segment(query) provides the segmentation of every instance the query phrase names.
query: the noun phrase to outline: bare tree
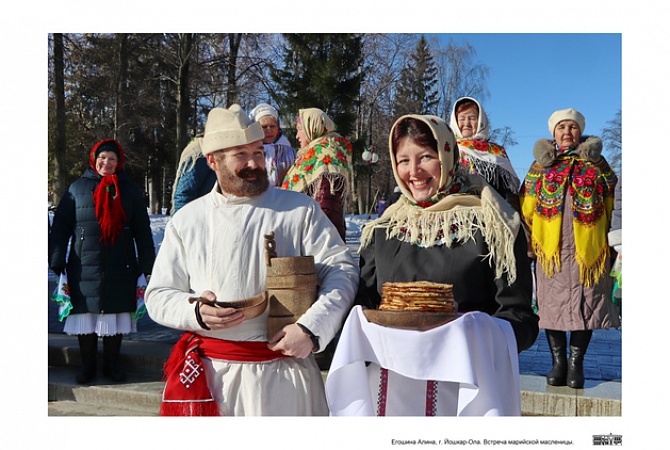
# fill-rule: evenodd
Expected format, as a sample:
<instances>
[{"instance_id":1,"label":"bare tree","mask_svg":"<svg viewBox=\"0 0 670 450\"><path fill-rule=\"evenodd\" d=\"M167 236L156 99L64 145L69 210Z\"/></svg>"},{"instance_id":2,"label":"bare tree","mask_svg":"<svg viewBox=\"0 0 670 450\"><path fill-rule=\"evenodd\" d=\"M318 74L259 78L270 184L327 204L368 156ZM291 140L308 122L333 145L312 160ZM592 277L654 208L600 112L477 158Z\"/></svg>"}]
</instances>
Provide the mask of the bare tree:
<instances>
[{"instance_id":1,"label":"bare tree","mask_svg":"<svg viewBox=\"0 0 670 450\"><path fill-rule=\"evenodd\" d=\"M488 66L475 60L476 54L475 48L466 42L458 46L452 39L445 46L435 35L431 40L435 61L438 68L438 72L440 99L437 111L437 115L448 120L452 106L457 99L464 96L476 97L480 102L487 99L489 95L487 81L490 70Z\"/></svg>"},{"instance_id":2,"label":"bare tree","mask_svg":"<svg viewBox=\"0 0 670 450\"><path fill-rule=\"evenodd\" d=\"M496 128L491 131L490 135L491 141L492 141L506 148L508 148L517 145L518 143L515 138L513 130L509 126L505 126L501 128Z\"/></svg>"},{"instance_id":3,"label":"bare tree","mask_svg":"<svg viewBox=\"0 0 670 450\"><path fill-rule=\"evenodd\" d=\"M401 76L402 69L406 66L412 52L416 47L420 35L410 34L365 34L363 38L363 51L364 63L361 69L365 74L361 86L356 137L358 141L367 143L367 146L375 148L379 158L376 164L370 165L364 162L359 154L354 154L353 201L359 214L367 212L372 205L366 205L368 182L373 183L371 190L382 195L389 194L395 185L391 169L390 158L388 154L388 135L394 119L394 103L396 88Z\"/></svg>"},{"instance_id":4,"label":"bare tree","mask_svg":"<svg viewBox=\"0 0 670 450\"><path fill-rule=\"evenodd\" d=\"M617 174L621 174L622 154L622 149L621 145L622 139L621 108L616 113L614 118L607 122L608 126L602 129L602 137L605 149L608 156L607 160L612 168Z\"/></svg>"}]
</instances>

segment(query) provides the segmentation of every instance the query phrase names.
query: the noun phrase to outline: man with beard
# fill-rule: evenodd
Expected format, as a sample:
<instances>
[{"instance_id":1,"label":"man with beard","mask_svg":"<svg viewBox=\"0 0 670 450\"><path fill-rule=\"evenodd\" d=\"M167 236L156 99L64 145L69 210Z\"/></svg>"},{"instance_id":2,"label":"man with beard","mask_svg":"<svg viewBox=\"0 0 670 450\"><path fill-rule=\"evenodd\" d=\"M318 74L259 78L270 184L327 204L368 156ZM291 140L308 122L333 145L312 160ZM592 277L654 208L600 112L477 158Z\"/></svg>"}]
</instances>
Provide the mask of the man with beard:
<instances>
[{"instance_id":1,"label":"man with beard","mask_svg":"<svg viewBox=\"0 0 670 450\"><path fill-rule=\"evenodd\" d=\"M166 364L161 415L206 415L283 416L328 415L322 376L312 354L323 350L336 333L353 303L358 283L358 268L335 228L316 202L303 194L270 187L266 172L261 124L252 122L237 104L227 109L215 108L209 113L202 143L203 152L218 181L210 193L187 204L168 223L145 297L148 314L159 324L185 331ZM316 301L295 323L286 326L272 337L267 335L268 309L263 307L259 315L244 313L230 305L259 296L266 290L266 254L264 237L274 231L276 257L313 256L319 285Z\"/></svg>"}]
</instances>

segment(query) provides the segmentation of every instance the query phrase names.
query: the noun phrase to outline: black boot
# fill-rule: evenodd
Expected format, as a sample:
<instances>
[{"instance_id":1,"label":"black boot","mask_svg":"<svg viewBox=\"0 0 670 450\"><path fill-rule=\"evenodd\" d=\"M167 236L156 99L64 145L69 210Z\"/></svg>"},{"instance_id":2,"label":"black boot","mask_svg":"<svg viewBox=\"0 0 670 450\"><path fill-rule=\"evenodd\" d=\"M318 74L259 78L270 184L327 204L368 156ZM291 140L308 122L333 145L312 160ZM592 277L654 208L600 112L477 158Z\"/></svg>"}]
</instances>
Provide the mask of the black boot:
<instances>
[{"instance_id":1,"label":"black boot","mask_svg":"<svg viewBox=\"0 0 670 450\"><path fill-rule=\"evenodd\" d=\"M546 335L552 356L553 366L552 370L546 375L547 384L554 386L566 386L567 370L567 358L566 349L567 343L566 332L554 330L545 330Z\"/></svg>"},{"instance_id":2,"label":"black boot","mask_svg":"<svg viewBox=\"0 0 670 450\"><path fill-rule=\"evenodd\" d=\"M568 366L567 381L568 387L579 389L583 388L585 380L583 368L583 362L592 334L592 330L582 330L578 331L572 331L570 338L570 356Z\"/></svg>"},{"instance_id":3,"label":"black boot","mask_svg":"<svg viewBox=\"0 0 670 450\"><path fill-rule=\"evenodd\" d=\"M123 370L120 363L120 351L122 340L122 334L118 334L113 336L103 336L103 374L108 378L115 382L126 381L126 374Z\"/></svg>"},{"instance_id":4,"label":"black boot","mask_svg":"<svg viewBox=\"0 0 670 450\"><path fill-rule=\"evenodd\" d=\"M98 346L98 336L94 333L89 334L78 335L78 339L82 363L79 371L76 377L76 382L79 384L87 384L95 378L97 370Z\"/></svg>"}]
</instances>

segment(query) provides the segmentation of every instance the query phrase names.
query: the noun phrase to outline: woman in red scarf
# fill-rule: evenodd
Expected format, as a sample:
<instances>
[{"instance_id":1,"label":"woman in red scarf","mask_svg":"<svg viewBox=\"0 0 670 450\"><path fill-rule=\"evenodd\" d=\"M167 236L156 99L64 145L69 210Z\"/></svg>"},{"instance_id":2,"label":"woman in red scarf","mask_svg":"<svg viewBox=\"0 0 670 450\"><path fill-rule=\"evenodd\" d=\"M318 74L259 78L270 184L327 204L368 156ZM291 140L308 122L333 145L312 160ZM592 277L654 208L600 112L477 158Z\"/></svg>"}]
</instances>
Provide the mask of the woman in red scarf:
<instances>
[{"instance_id":1,"label":"woman in red scarf","mask_svg":"<svg viewBox=\"0 0 670 450\"><path fill-rule=\"evenodd\" d=\"M82 362L81 369L77 376L77 383L86 384L93 380L97 372L98 335L103 337L104 375L114 381L124 381L125 374L119 363L122 335L136 331L136 321L133 315L136 309L136 293L138 277L150 275L155 255L153 240L144 196L139 187L130 181L123 170L125 155L119 143L112 139L106 139L94 145L89 154L89 166L81 177L70 185L57 209L49 237L49 266L58 275L66 273L73 308L66 319L64 330L66 334L78 336Z\"/></svg>"}]
</instances>

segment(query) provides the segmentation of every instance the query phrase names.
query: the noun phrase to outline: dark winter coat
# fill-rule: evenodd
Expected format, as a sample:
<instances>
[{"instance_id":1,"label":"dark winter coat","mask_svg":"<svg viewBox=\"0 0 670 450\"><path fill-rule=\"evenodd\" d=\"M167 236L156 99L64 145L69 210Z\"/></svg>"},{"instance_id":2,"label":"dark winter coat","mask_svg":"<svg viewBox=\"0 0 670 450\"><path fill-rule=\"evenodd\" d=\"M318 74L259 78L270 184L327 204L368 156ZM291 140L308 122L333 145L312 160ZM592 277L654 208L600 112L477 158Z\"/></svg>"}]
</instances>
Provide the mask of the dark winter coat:
<instances>
[{"instance_id":1,"label":"dark winter coat","mask_svg":"<svg viewBox=\"0 0 670 450\"><path fill-rule=\"evenodd\" d=\"M106 245L100 240L101 230L95 215L95 204L91 198L102 177L89 167L81 178L72 183L60 203L54 217L49 240L49 266L53 269L66 268L73 307L72 314L89 313L111 313L134 312L136 308L136 287L139 274L151 274L155 253L154 245L144 195L136 185L129 180L123 171L117 172L120 195L126 218L122 232L113 245Z\"/></svg>"},{"instance_id":2,"label":"dark winter coat","mask_svg":"<svg viewBox=\"0 0 670 450\"><path fill-rule=\"evenodd\" d=\"M504 275L502 279L495 279L495 271L485 256L490 252L479 230L473 239L463 243L454 243L451 248L441 245L427 248L423 248L395 239L386 239L386 229L381 227L374 230L373 241L360 252L361 277L356 303L371 308L377 308L381 300L381 289L384 282L428 281L451 284L459 312L481 311L511 323L517 341L518 351L529 348L534 342L538 334L538 318L533 312L531 304L532 284L530 261L527 256L526 240L523 233L519 231L514 248L517 265L517 278L512 285L508 284Z\"/></svg>"}]
</instances>

